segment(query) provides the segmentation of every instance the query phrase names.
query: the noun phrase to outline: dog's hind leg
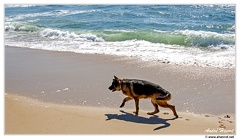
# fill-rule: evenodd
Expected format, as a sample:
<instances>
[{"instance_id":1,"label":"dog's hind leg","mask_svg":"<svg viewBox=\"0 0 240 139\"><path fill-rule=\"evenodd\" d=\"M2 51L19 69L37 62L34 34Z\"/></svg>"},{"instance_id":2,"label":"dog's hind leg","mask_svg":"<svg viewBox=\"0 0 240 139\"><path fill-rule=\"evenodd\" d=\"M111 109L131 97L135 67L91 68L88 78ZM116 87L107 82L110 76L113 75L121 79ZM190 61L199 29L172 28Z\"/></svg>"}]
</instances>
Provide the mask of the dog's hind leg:
<instances>
[{"instance_id":1,"label":"dog's hind leg","mask_svg":"<svg viewBox=\"0 0 240 139\"><path fill-rule=\"evenodd\" d=\"M153 112L149 112L146 114L150 115L153 115L159 112L158 105L154 99L151 99L151 101L155 109Z\"/></svg>"},{"instance_id":2,"label":"dog's hind leg","mask_svg":"<svg viewBox=\"0 0 240 139\"><path fill-rule=\"evenodd\" d=\"M173 105L168 104L166 101L158 101L159 106L166 108L170 108L172 110L175 117L178 118L177 111L176 113L175 106Z\"/></svg>"},{"instance_id":3,"label":"dog's hind leg","mask_svg":"<svg viewBox=\"0 0 240 139\"><path fill-rule=\"evenodd\" d=\"M127 97L125 98L124 98L122 103L120 107L121 108L125 105L125 101L126 102L132 99L133 98Z\"/></svg>"}]
</instances>

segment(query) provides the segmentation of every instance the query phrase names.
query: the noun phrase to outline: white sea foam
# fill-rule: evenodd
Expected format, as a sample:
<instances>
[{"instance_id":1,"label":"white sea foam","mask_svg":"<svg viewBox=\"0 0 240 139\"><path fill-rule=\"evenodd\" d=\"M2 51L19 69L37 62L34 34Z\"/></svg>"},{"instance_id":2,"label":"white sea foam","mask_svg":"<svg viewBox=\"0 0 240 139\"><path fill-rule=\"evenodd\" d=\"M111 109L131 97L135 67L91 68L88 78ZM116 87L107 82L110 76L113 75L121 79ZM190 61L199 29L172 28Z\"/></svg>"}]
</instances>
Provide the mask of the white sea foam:
<instances>
[{"instance_id":1,"label":"white sea foam","mask_svg":"<svg viewBox=\"0 0 240 139\"><path fill-rule=\"evenodd\" d=\"M50 38L51 39L57 39L68 40L85 41L89 41L100 42L104 41L103 39L96 36L97 35L89 34L79 34L79 35L73 32L63 31L47 28L48 29L45 29L40 32L41 36Z\"/></svg>"},{"instance_id":2,"label":"white sea foam","mask_svg":"<svg viewBox=\"0 0 240 139\"><path fill-rule=\"evenodd\" d=\"M102 38L96 35L89 33L73 32L56 29L48 28L42 28L28 24L23 23L19 22L5 22L5 45L24 47L47 50L56 51L65 51L79 53L98 54L115 55L120 56L135 57L140 59L144 61L155 61L165 63L180 65L193 65L205 67L207 66L223 68L235 68L235 44L234 40L235 36L234 34L222 34L211 32L203 31L183 30L175 31L172 33L184 35L191 37L192 43L201 42L209 42L212 44L220 42L219 38L224 40L224 44L214 44L217 46L211 47L208 46L207 48L194 46L195 47L188 47L179 45L158 43L153 43L148 41L142 40L110 41L106 41ZM121 32L125 32L125 30L116 30ZM165 32L163 31L153 30L156 32ZM229 38L229 44L227 43ZM196 42L195 41L196 36Z\"/></svg>"},{"instance_id":3,"label":"white sea foam","mask_svg":"<svg viewBox=\"0 0 240 139\"><path fill-rule=\"evenodd\" d=\"M27 18L45 17L50 16L58 17L59 16L64 16L77 14L86 13L96 12L100 10L54 10L56 11L45 12L37 13L21 14L8 17L5 17L5 21L14 21L21 20Z\"/></svg>"},{"instance_id":4,"label":"white sea foam","mask_svg":"<svg viewBox=\"0 0 240 139\"><path fill-rule=\"evenodd\" d=\"M38 31L40 28L36 26L30 24L26 24L22 22L5 22L5 31L26 31L26 32L30 31L30 32L34 31Z\"/></svg>"},{"instance_id":5,"label":"white sea foam","mask_svg":"<svg viewBox=\"0 0 240 139\"><path fill-rule=\"evenodd\" d=\"M78 53L95 54L102 54L120 56L134 57L142 60L151 62L152 61L163 63L167 63L177 65L192 65L204 67L234 68L235 68L235 49L215 49L217 48L207 50L194 47L187 47L176 45L172 45L147 42L149 41L132 40L117 42L91 41L85 38L80 35L63 32L53 31L47 31L44 35L53 39L57 36L58 40L49 41L49 39L44 40L44 38L39 42L27 42L26 40L14 42L13 39L6 40L6 45L39 49L55 51L65 51ZM67 38L73 38L72 41L63 40ZM83 41L80 39L85 39L88 41ZM58 39L62 37L64 39Z\"/></svg>"},{"instance_id":6,"label":"white sea foam","mask_svg":"<svg viewBox=\"0 0 240 139\"><path fill-rule=\"evenodd\" d=\"M214 32L207 31L203 31L187 30L178 30L174 31L174 33L178 33L188 36L199 36L204 38L217 37L228 37L235 38L235 34L222 34Z\"/></svg>"},{"instance_id":7,"label":"white sea foam","mask_svg":"<svg viewBox=\"0 0 240 139\"><path fill-rule=\"evenodd\" d=\"M24 4L18 5L20 4L7 4L6 3L5 8L18 7L29 7L40 6L38 5L34 5Z\"/></svg>"}]
</instances>

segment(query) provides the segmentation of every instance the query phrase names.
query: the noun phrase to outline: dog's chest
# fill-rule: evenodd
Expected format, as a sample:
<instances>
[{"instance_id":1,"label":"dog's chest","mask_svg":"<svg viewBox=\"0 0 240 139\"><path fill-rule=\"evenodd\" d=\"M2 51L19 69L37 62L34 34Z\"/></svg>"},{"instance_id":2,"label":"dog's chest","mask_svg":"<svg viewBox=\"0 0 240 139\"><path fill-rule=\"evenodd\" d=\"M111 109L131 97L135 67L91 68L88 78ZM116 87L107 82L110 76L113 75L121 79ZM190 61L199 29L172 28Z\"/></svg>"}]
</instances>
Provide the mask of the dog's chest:
<instances>
[{"instance_id":1,"label":"dog's chest","mask_svg":"<svg viewBox=\"0 0 240 139\"><path fill-rule=\"evenodd\" d=\"M132 97L133 97L133 95L129 90L125 91L127 90L122 90L122 93L127 96Z\"/></svg>"}]
</instances>

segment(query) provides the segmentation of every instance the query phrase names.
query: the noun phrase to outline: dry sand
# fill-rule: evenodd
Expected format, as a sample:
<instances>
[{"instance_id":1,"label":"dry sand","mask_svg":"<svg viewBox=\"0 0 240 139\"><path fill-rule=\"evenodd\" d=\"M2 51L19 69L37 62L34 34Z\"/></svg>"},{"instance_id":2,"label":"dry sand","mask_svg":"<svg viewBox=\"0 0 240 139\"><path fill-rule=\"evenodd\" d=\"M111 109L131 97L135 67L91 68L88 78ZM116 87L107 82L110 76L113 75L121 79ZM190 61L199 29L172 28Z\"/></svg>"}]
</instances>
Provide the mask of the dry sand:
<instances>
[{"instance_id":1,"label":"dry sand","mask_svg":"<svg viewBox=\"0 0 240 139\"><path fill-rule=\"evenodd\" d=\"M229 118L222 116L200 115L179 112L180 118L176 119L167 111L162 112L156 116L150 116L146 114L146 111L141 111L138 117L132 114L133 109L123 109L121 110L103 107L84 107L64 105L59 105L41 102L33 99L10 94L5 94L5 134L235 134L235 122L231 114Z\"/></svg>"},{"instance_id":2,"label":"dry sand","mask_svg":"<svg viewBox=\"0 0 240 139\"><path fill-rule=\"evenodd\" d=\"M66 52L55 52L12 47L5 46L5 134L227 134L235 134L235 69L204 68L191 66L175 66L168 64L162 64L151 62L143 62L133 58L129 58L98 55L78 54ZM128 102L124 108L120 109L119 106L124 96L121 92L113 93L107 89L111 83L114 74L120 77L145 79L159 84L172 93L173 97L170 103L176 105L176 109L180 118L174 120L172 112L167 109L160 109L161 112L155 116L150 116L145 113L154 110L149 100L140 100L140 114L137 116L133 115L134 101Z\"/></svg>"}]
</instances>

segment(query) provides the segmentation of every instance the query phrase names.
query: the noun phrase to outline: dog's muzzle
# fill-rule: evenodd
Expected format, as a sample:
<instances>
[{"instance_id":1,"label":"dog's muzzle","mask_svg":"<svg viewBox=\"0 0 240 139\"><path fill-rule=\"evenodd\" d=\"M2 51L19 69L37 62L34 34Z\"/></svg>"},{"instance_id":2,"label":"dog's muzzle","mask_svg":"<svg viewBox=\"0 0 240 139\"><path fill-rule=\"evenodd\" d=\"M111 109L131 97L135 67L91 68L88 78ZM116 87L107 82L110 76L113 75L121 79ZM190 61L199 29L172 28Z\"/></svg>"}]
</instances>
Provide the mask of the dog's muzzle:
<instances>
[{"instance_id":1,"label":"dog's muzzle","mask_svg":"<svg viewBox=\"0 0 240 139\"><path fill-rule=\"evenodd\" d=\"M112 86L111 85L108 89L112 91L113 92L117 90Z\"/></svg>"}]
</instances>

